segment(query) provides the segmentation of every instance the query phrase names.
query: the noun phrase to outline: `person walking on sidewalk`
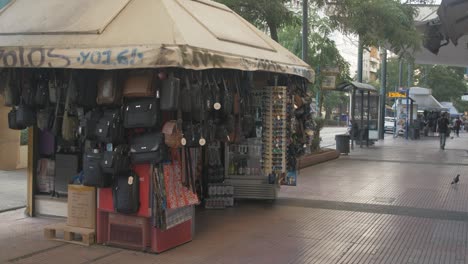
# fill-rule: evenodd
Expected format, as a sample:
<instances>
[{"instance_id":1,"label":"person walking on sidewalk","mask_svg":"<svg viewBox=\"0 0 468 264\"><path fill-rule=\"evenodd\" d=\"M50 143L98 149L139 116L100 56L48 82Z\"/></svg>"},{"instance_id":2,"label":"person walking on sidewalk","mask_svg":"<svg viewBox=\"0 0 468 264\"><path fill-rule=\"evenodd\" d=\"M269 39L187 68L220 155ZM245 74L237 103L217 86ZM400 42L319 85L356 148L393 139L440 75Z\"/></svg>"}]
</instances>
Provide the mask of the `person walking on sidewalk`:
<instances>
[{"instance_id":1,"label":"person walking on sidewalk","mask_svg":"<svg viewBox=\"0 0 468 264\"><path fill-rule=\"evenodd\" d=\"M457 118L454 125L454 129L457 137L459 137L459 133L461 128L462 122L458 116Z\"/></svg>"},{"instance_id":2,"label":"person walking on sidewalk","mask_svg":"<svg viewBox=\"0 0 468 264\"><path fill-rule=\"evenodd\" d=\"M447 133L449 128L448 127L450 122L446 116L446 113L443 113L441 117L438 119L437 124L437 129L439 134L440 140L440 149L444 150L445 148L446 139Z\"/></svg>"}]
</instances>

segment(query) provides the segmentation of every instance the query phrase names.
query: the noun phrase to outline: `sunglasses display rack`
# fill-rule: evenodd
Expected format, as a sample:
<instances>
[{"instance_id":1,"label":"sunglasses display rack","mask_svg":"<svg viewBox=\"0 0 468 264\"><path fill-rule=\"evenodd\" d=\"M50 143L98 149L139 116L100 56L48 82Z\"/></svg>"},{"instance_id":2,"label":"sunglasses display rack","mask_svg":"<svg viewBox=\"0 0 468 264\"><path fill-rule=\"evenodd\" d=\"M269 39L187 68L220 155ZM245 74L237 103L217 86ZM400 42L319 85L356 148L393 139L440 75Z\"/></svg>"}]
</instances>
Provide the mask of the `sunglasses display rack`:
<instances>
[{"instance_id":1,"label":"sunglasses display rack","mask_svg":"<svg viewBox=\"0 0 468 264\"><path fill-rule=\"evenodd\" d=\"M266 87L263 91L263 138L263 155L262 159L263 163L263 170L266 176L268 175L270 184L275 184L280 177L286 172L286 156L287 144L286 131L287 129L286 110L288 98L287 97L287 87L283 86L275 86L273 87Z\"/></svg>"}]
</instances>

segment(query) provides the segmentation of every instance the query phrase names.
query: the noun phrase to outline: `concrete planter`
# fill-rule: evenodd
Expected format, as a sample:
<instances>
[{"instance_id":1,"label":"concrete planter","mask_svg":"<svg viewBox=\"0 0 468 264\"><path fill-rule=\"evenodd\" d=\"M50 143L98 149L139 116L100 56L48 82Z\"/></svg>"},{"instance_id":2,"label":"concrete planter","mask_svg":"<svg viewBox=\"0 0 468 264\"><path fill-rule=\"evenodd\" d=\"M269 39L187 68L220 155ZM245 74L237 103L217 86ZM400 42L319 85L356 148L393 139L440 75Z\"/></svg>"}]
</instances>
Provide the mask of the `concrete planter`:
<instances>
[{"instance_id":1,"label":"concrete planter","mask_svg":"<svg viewBox=\"0 0 468 264\"><path fill-rule=\"evenodd\" d=\"M308 155L305 155L299 158L297 162L298 162L298 169L302 169L313 165L321 163L338 158L340 155L337 150L331 149L322 149L320 152L312 153Z\"/></svg>"}]
</instances>

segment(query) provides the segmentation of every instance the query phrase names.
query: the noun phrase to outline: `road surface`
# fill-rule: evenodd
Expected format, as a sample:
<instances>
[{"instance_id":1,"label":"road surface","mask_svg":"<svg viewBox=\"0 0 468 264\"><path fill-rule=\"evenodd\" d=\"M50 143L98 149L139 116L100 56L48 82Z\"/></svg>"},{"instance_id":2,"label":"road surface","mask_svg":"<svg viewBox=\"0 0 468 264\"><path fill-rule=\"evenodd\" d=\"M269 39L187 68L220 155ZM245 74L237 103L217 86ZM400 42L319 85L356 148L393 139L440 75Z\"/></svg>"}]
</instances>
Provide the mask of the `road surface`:
<instances>
[{"instance_id":1,"label":"road surface","mask_svg":"<svg viewBox=\"0 0 468 264\"><path fill-rule=\"evenodd\" d=\"M321 130L320 134L321 134L322 141L320 146L323 148L335 148L336 144L335 139L335 135L339 134L343 134L347 132L347 127L325 127Z\"/></svg>"}]
</instances>

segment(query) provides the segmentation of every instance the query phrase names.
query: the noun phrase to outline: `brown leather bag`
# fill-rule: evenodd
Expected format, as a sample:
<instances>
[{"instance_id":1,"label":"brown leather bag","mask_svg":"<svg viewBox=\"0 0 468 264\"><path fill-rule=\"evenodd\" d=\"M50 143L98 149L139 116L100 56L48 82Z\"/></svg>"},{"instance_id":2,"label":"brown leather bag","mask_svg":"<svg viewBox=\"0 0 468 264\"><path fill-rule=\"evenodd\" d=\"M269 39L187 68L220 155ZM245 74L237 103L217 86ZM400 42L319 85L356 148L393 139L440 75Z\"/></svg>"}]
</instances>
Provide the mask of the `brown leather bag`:
<instances>
[{"instance_id":1,"label":"brown leather bag","mask_svg":"<svg viewBox=\"0 0 468 264\"><path fill-rule=\"evenodd\" d=\"M165 139L165 143L168 147L173 148L178 148L182 147L182 145L181 141L183 137L183 133L182 132L181 127L177 120L170 120L163 125L162 132L164 133Z\"/></svg>"},{"instance_id":2,"label":"brown leather bag","mask_svg":"<svg viewBox=\"0 0 468 264\"><path fill-rule=\"evenodd\" d=\"M98 84L97 105L117 105L121 103L122 99L122 95L121 86L119 86L118 73L114 71L106 71L99 77Z\"/></svg>"},{"instance_id":3,"label":"brown leather bag","mask_svg":"<svg viewBox=\"0 0 468 264\"><path fill-rule=\"evenodd\" d=\"M135 71L130 73L126 80L123 93L124 97L155 97L157 88L156 85L156 75L154 72L145 70L146 71Z\"/></svg>"}]
</instances>

